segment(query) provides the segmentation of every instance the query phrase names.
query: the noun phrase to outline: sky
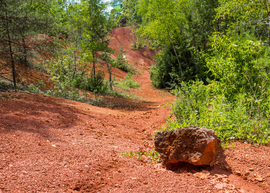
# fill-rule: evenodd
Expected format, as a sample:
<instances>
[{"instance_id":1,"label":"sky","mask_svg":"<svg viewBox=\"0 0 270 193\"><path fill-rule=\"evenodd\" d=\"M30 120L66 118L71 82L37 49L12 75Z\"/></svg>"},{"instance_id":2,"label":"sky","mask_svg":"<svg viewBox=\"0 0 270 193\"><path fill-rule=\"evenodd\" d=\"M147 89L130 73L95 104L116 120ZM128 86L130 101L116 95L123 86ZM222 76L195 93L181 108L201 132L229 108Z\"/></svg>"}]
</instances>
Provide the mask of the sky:
<instances>
[{"instance_id":1,"label":"sky","mask_svg":"<svg viewBox=\"0 0 270 193\"><path fill-rule=\"evenodd\" d=\"M109 11L109 14L112 8L112 6L108 6L106 10L107 10L108 13ZM104 2L110 2L112 0L101 0Z\"/></svg>"},{"instance_id":2,"label":"sky","mask_svg":"<svg viewBox=\"0 0 270 193\"><path fill-rule=\"evenodd\" d=\"M112 8L112 6L108 6L106 10L109 14ZM111 2L113 0L100 0L103 2ZM80 2L80 0L75 0L76 2Z\"/></svg>"}]
</instances>

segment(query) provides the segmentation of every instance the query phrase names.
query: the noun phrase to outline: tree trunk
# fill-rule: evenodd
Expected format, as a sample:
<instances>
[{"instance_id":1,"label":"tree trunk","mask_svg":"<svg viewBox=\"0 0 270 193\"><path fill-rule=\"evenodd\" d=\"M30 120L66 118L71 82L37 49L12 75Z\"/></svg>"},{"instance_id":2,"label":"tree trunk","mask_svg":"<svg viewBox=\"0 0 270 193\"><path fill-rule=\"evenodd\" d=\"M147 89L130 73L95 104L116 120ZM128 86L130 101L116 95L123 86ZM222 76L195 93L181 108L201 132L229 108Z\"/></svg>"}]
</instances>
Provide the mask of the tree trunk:
<instances>
[{"instance_id":1,"label":"tree trunk","mask_svg":"<svg viewBox=\"0 0 270 193\"><path fill-rule=\"evenodd\" d=\"M93 58L93 62L92 73L91 73L93 78L95 79L96 75L96 66L95 55L96 54L92 53Z\"/></svg>"},{"instance_id":2,"label":"tree trunk","mask_svg":"<svg viewBox=\"0 0 270 193\"><path fill-rule=\"evenodd\" d=\"M111 67L109 66L107 53L105 49L105 51L106 63L109 74L109 79L110 87L113 91L112 82L112 78Z\"/></svg>"},{"instance_id":3,"label":"tree trunk","mask_svg":"<svg viewBox=\"0 0 270 193\"><path fill-rule=\"evenodd\" d=\"M10 58L12 67L12 74L13 78L14 90L17 91L16 76L15 64L13 54L12 44L11 41L11 37L9 29L9 25L8 14L6 10L6 28L8 37L9 47Z\"/></svg>"}]
</instances>

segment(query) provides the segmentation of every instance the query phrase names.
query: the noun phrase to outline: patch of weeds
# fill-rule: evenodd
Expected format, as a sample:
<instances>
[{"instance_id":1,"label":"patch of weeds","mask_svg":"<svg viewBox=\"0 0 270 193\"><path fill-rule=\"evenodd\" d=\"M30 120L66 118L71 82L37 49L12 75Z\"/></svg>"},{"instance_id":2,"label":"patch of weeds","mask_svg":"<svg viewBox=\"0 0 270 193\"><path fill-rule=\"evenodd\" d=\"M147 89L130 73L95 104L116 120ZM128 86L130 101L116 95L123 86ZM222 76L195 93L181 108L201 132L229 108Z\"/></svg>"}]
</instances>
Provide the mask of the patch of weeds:
<instances>
[{"instance_id":1,"label":"patch of weeds","mask_svg":"<svg viewBox=\"0 0 270 193\"><path fill-rule=\"evenodd\" d=\"M221 145L223 148L234 148L235 147L232 142L226 141L224 142L222 142Z\"/></svg>"},{"instance_id":2,"label":"patch of weeds","mask_svg":"<svg viewBox=\"0 0 270 193\"><path fill-rule=\"evenodd\" d=\"M93 76L88 77L84 78L80 79L82 78L77 79L75 86L75 87L79 88L92 92L97 93L106 94L107 91L108 93L109 87L109 82L107 81L105 81L104 76L105 76L103 72L99 70L95 77Z\"/></svg>"},{"instance_id":3,"label":"patch of weeds","mask_svg":"<svg viewBox=\"0 0 270 193\"><path fill-rule=\"evenodd\" d=\"M154 163L159 163L161 162L158 152L157 152L153 150L149 150L151 151L131 152L133 151L129 152L122 152L122 155L126 157L132 158L136 158L140 160Z\"/></svg>"},{"instance_id":4,"label":"patch of weeds","mask_svg":"<svg viewBox=\"0 0 270 193\"><path fill-rule=\"evenodd\" d=\"M123 88L121 89L127 90L131 88L139 88L141 86L140 83L137 82L131 73L128 73L125 77L123 81L121 82L115 82L115 86L119 88Z\"/></svg>"},{"instance_id":5,"label":"patch of weeds","mask_svg":"<svg viewBox=\"0 0 270 193\"><path fill-rule=\"evenodd\" d=\"M131 44L131 49L134 50L138 50L144 48L144 46L142 46L142 44L134 42Z\"/></svg>"},{"instance_id":6,"label":"patch of weeds","mask_svg":"<svg viewBox=\"0 0 270 193\"><path fill-rule=\"evenodd\" d=\"M38 86L34 84L30 84L28 87L30 92L33 93L40 93L40 91L39 86Z\"/></svg>"},{"instance_id":7,"label":"patch of weeds","mask_svg":"<svg viewBox=\"0 0 270 193\"><path fill-rule=\"evenodd\" d=\"M113 95L115 96L127 98L131 98L140 100L140 97L136 95L129 94L120 92L114 92Z\"/></svg>"},{"instance_id":8,"label":"patch of weeds","mask_svg":"<svg viewBox=\"0 0 270 193\"><path fill-rule=\"evenodd\" d=\"M9 90L13 89L13 84L7 82L1 81L0 82L0 92L5 92Z\"/></svg>"},{"instance_id":9,"label":"patch of weeds","mask_svg":"<svg viewBox=\"0 0 270 193\"><path fill-rule=\"evenodd\" d=\"M14 90L14 86L13 82L5 81L1 81L0 79L0 92L6 92L12 90ZM22 91L26 91L30 90L27 88L29 87L21 83L17 83L17 90Z\"/></svg>"},{"instance_id":10,"label":"patch of weeds","mask_svg":"<svg viewBox=\"0 0 270 193\"><path fill-rule=\"evenodd\" d=\"M53 90L46 90L48 91L44 94L51 96L67 99L81 102L86 102L87 100L86 101L86 96L85 94L81 94L78 90L74 89L68 90L67 88L63 89L58 89L60 88Z\"/></svg>"},{"instance_id":11,"label":"patch of weeds","mask_svg":"<svg viewBox=\"0 0 270 193\"><path fill-rule=\"evenodd\" d=\"M42 80L40 81L36 84L31 84L29 85L27 90L32 93L43 93L43 90L42 92L41 88L45 88L45 85Z\"/></svg>"},{"instance_id":12,"label":"patch of weeds","mask_svg":"<svg viewBox=\"0 0 270 193\"><path fill-rule=\"evenodd\" d=\"M90 104L94 106L100 106L106 104L106 101L102 98L100 97L96 97L92 99L89 101L89 105Z\"/></svg>"},{"instance_id":13,"label":"patch of weeds","mask_svg":"<svg viewBox=\"0 0 270 193\"><path fill-rule=\"evenodd\" d=\"M123 51L124 47L121 43L121 47L118 53L118 54L114 60L112 64L112 66L120 69L126 72L129 72L135 74L136 70L135 72L135 67L126 60L126 52Z\"/></svg>"}]
</instances>

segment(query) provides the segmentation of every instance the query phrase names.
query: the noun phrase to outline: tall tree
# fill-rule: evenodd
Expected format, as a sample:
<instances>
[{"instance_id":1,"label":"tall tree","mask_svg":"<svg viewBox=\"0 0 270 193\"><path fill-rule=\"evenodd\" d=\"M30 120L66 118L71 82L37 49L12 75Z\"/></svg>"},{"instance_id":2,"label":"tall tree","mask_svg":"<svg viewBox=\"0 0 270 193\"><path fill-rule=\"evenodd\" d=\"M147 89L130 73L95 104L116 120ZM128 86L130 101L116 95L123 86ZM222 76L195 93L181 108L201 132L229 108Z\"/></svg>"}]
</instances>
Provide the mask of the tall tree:
<instances>
[{"instance_id":1,"label":"tall tree","mask_svg":"<svg viewBox=\"0 0 270 193\"><path fill-rule=\"evenodd\" d=\"M131 31L133 39L133 45L135 48L137 47L136 42L136 28L141 22L141 17L138 16L136 11L136 7L138 4L138 0L124 0L123 3L123 9L124 13L123 17L125 17L127 21L128 26L130 26Z\"/></svg>"},{"instance_id":2,"label":"tall tree","mask_svg":"<svg viewBox=\"0 0 270 193\"><path fill-rule=\"evenodd\" d=\"M93 63L92 71L91 75L95 78L96 74L96 67L98 56L97 52L99 51L103 51L107 48L108 44L104 41L108 33L107 22L107 20L104 13L105 11L106 5L99 0L82 0L80 5L81 11L81 17L83 22L82 31L82 35L84 39L82 43L82 47L83 47L86 53L85 52L85 57L88 61Z\"/></svg>"},{"instance_id":3,"label":"tall tree","mask_svg":"<svg viewBox=\"0 0 270 193\"><path fill-rule=\"evenodd\" d=\"M2 68L6 67L11 66L12 72L13 81L15 90L17 89L16 78L16 63L20 62L27 65L29 60L28 54L30 50L36 49L36 46L28 46L32 41L34 36L39 33L44 33L48 27L50 23L48 17L42 17L46 14L43 13L48 10L44 9L48 4L46 0L39 0L35 2L28 0L17 1L15 0L0 0L0 40L2 43L0 49L1 55L7 57L4 57L4 64ZM40 7L43 3L44 7Z\"/></svg>"},{"instance_id":4,"label":"tall tree","mask_svg":"<svg viewBox=\"0 0 270 193\"><path fill-rule=\"evenodd\" d=\"M138 31L143 38L147 38L161 48L159 54L157 55L156 66L153 67L151 71L151 77L155 86L160 87L175 87L180 81L186 81L198 78L205 81L207 78L205 71L204 61L199 57L198 52L204 49L206 49L209 36L216 27L216 22L214 22L215 10L218 4L216 0L177 0L173 1L167 0L138 0L137 13L142 19L142 23Z\"/></svg>"}]
</instances>

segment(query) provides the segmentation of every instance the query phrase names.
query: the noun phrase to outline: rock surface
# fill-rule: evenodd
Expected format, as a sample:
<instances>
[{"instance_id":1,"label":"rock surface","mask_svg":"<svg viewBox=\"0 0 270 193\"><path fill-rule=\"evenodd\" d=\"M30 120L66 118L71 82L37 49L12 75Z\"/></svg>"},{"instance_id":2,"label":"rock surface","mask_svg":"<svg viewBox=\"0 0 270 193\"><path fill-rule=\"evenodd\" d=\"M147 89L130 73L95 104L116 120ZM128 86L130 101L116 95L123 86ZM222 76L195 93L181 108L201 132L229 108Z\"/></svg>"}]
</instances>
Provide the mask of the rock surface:
<instances>
[{"instance_id":1,"label":"rock surface","mask_svg":"<svg viewBox=\"0 0 270 193\"><path fill-rule=\"evenodd\" d=\"M174 164L180 162L186 162L195 165L212 165L214 161L220 147L220 141L215 134L213 130L199 127L195 127L186 127L171 131L166 131L158 132L155 136L155 147L156 151L160 153L160 157L166 165L170 164Z\"/></svg>"}]
</instances>

